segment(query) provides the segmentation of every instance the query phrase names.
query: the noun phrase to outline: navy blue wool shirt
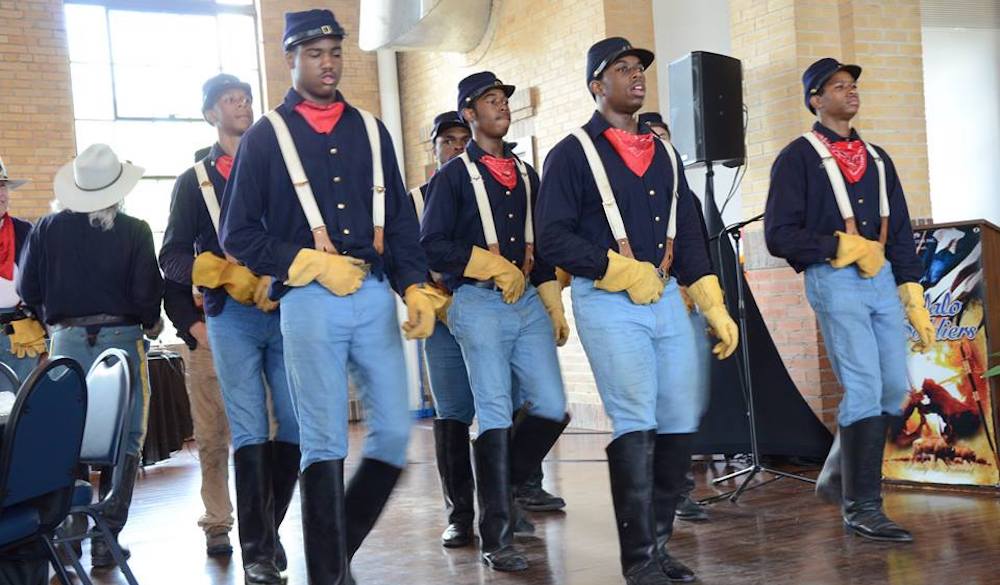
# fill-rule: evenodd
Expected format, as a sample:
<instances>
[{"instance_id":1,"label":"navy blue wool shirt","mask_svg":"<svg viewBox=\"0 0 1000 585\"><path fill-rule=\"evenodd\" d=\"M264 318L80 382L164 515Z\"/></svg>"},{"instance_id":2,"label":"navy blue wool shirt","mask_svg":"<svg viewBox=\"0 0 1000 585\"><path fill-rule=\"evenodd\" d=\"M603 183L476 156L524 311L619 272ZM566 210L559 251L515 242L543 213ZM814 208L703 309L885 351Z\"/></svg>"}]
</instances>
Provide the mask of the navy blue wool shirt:
<instances>
[{"instance_id":1,"label":"navy blue wool shirt","mask_svg":"<svg viewBox=\"0 0 1000 585\"><path fill-rule=\"evenodd\" d=\"M421 242L427 254L431 269L441 273L445 284L451 291L474 280L463 276L474 247L488 248L472 183L464 161L456 156L437 171L428 184L421 230ZM469 141L466 151L482 177L490 202L501 255L517 266L523 266L525 251L525 225L527 203L524 183L518 171L517 183L513 189L508 189L499 183L479 160L487 153L474 141ZM535 286L555 278L554 269L539 253L536 244L533 268L529 276ZM532 190L532 202L538 201L539 180L534 168L525 164ZM514 157L510 144L505 144L505 158Z\"/></svg>"},{"instance_id":2,"label":"navy blue wool shirt","mask_svg":"<svg viewBox=\"0 0 1000 585\"><path fill-rule=\"evenodd\" d=\"M799 273L812 264L828 262L836 256L838 241L833 232L845 230L845 223L838 208L831 183L819 156L808 141L800 136L783 149L773 164L764 220L766 245L771 254L784 259ZM892 160L882 148L873 145L886 165L886 187L890 209L888 238L884 255L891 264L896 283L918 282L923 272L923 266L916 254L909 214L902 187ZM859 233L869 239L878 240L881 222L879 208L879 183L877 166L870 153L866 153L867 165L865 173L857 183L845 183ZM861 139L852 128L850 137L844 138L817 122L812 128L832 142Z\"/></svg>"},{"instance_id":3,"label":"navy blue wool shirt","mask_svg":"<svg viewBox=\"0 0 1000 585\"><path fill-rule=\"evenodd\" d=\"M345 102L344 114L330 134L315 132L293 107L304 100L293 88L277 110L289 128L331 240L339 252L366 261L377 278L388 276L396 290L401 293L410 285L426 282L427 262L418 240L419 225L401 178L390 135L379 120L382 166L386 184L385 253L379 257L373 246L373 193L371 149L360 112ZM313 237L290 179L270 121L262 117L242 137L223 199L220 240L224 249L256 273L273 276L277 281L287 280L289 267L300 249L313 247ZM278 281L271 291L272 298L278 298L288 290ZM337 100L344 101L338 91Z\"/></svg>"},{"instance_id":4,"label":"navy blue wool shirt","mask_svg":"<svg viewBox=\"0 0 1000 585\"><path fill-rule=\"evenodd\" d=\"M602 279L607 269L607 250L618 251L617 243L612 234L593 175L581 145L575 137L567 136L556 145L546 158L536 216L539 250L548 261L574 275L592 279ZM583 128L591 138L602 161L625 225L627 235L636 260L659 265L664 255L673 186L673 171L664 144L659 140L654 140L655 154L651 164L642 177L633 173L603 134L611 125L596 111ZM679 172L676 232L671 272L682 285L688 285L712 272L705 233L696 198L690 190L681 166ZM642 126L638 132L648 133L650 128Z\"/></svg>"},{"instance_id":5,"label":"navy blue wool shirt","mask_svg":"<svg viewBox=\"0 0 1000 585\"><path fill-rule=\"evenodd\" d=\"M210 252L220 257L224 255L204 199L194 167L190 167L176 179L172 196L169 217L159 257L160 265L167 282L164 298L164 305L168 316L177 329L179 336L190 344L193 340L188 332L191 325L203 320L202 311L195 305L192 295L192 270L195 257L203 252ZM217 159L226 154L216 142L204 160L206 171L215 191L216 199L221 203L226 181L215 165ZM227 295L223 287L212 289L202 289L204 296L204 313L210 316L218 315L223 309Z\"/></svg>"},{"instance_id":6,"label":"navy blue wool shirt","mask_svg":"<svg viewBox=\"0 0 1000 585\"><path fill-rule=\"evenodd\" d=\"M160 304L163 292L163 282L157 262L151 231L146 222L120 212L116 215L112 229L105 231L89 224L88 214L64 210L41 218L31 232L23 257L17 292L26 304L38 310L46 323L55 324L66 318L104 314L120 316L148 328L154 326L160 317Z\"/></svg>"}]
</instances>

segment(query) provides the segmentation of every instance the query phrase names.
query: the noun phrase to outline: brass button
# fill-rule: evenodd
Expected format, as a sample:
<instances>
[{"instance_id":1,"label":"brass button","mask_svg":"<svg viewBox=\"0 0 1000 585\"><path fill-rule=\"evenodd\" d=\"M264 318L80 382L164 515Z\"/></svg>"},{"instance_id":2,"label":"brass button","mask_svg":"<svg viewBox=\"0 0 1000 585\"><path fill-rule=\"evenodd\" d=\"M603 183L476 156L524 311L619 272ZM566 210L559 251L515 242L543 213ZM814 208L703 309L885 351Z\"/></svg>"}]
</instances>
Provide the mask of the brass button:
<instances>
[{"instance_id":1,"label":"brass button","mask_svg":"<svg viewBox=\"0 0 1000 585\"><path fill-rule=\"evenodd\" d=\"M342 203L338 203L337 206L337 208L342 210L346 208L346 204Z\"/></svg>"},{"instance_id":2,"label":"brass button","mask_svg":"<svg viewBox=\"0 0 1000 585\"><path fill-rule=\"evenodd\" d=\"M509 196L511 195L511 191L510 190L506 190L505 193L505 195Z\"/></svg>"},{"instance_id":3,"label":"brass button","mask_svg":"<svg viewBox=\"0 0 1000 585\"><path fill-rule=\"evenodd\" d=\"M511 238L510 236L510 242L514 242L516 241L516 237L512 236Z\"/></svg>"},{"instance_id":4,"label":"brass button","mask_svg":"<svg viewBox=\"0 0 1000 585\"><path fill-rule=\"evenodd\" d=\"M335 183L337 183L341 182L341 178L340 176L335 176L333 179L334 184Z\"/></svg>"},{"instance_id":5,"label":"brass button","mask_svg":"<svg viewBox=\"0 0 1000 585\"><path fill-rule=\"evenodd\" d=\"M659 243L658 246L659 249L663 249L664 248L664 244L663 243Z\"/></svg>"},{"instance_id":6,"label":"brass button","mask_svg":"<svg viewBox=\"0 0 1000 585\"><path fill-rule=\"evenodd\" d=\"M864 199L862 198L860 198L856 201L860 204L862 204L864 203Z\"/></svg>"},{"instance_id":7,"label":"brass button","mask_svg":"<svg viewBox=\"0 0 1000 585\"><path fill-rule=\"evenodd\" d=\"M862 226L867 226L868 222L865 220L864 219L861 223Z\"/></svg>"},{"instance_id":8,"label":"brass button","mask_svg":"<svg viewBox=\"0 0 1000 585\"><path fill-rule=\"evenodd\" d=\"M650 196L654 196L655 194L655 190L650 189L648 193Z\"/></svg>"},{"instance_id":9,"label":"brass button","mask_svg":"<svg viewBox=\"0 0 1000 585\"><path fill-rule=\"evenodd\" d=\"M655 216L654 220L657 222L661 221L660 220L660 216Z\"/></svg>"},{"instance_id":10,"label":"brass button","mask_svg":"<svg viewBox=\"0 0 1000 585\"><path fill-rule=\"evenodd\" d=\"M338 148L334 147L329 150L331 155L336 155L338 152Z\"/></svg>"},{"instance_id":11,"label":"brass button","mask_svg":"<svg viewBox=\"0 0 1000 585\"><path fill-rule=\"evenodd\" d=\"M342 230L342 232L343 234L348 235L350 234L350 230L346 228Z\"/></svg>"},{"instance_id":12,"label":"brass button","mask_svg":"<svg viewBox=\"0 0 1000 585\"><path fill-rule=\"evenodd\" d=\"M513 219L514 218L514 214L513 213L509 213L508 216L509 219Z\"/></svg>"}]
</instances>

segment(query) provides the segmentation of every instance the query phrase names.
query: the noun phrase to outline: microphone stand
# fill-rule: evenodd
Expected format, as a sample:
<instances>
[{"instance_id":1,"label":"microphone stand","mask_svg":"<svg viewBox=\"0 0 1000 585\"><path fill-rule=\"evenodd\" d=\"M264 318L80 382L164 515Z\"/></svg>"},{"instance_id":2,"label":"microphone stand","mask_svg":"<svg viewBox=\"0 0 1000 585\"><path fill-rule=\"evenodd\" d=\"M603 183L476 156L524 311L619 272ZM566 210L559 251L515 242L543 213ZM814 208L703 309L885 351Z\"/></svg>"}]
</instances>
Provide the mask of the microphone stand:
<instances>
[{"instance_id":1,"label":"microphone stand","mask_svg":"<svg viewBox=\"0 0 1000 585\"><path fill-rule=\"evenodd\" d=\"M720 246L724 235L728 233L734 242L736 255L737 314L740 336L740 381L747 408L750 435L751 463L748 467L712 480L714 485L742 476L746 477L735 489L699 501L700 504L714 503L728 498L733 504L748 490L757 488L782 478L788 478L808 483L815 484L815 480L799 475L769 468L762 465L758 439L753 388L750 367L748 334L744 288L744 273L745 265L741 245L741 230L744 226L762 219L763 213L753 218L726 227L715 236ZM750 482L760 473L768 473L776 476L751 487Z\"/></svg>"}]
</instances>

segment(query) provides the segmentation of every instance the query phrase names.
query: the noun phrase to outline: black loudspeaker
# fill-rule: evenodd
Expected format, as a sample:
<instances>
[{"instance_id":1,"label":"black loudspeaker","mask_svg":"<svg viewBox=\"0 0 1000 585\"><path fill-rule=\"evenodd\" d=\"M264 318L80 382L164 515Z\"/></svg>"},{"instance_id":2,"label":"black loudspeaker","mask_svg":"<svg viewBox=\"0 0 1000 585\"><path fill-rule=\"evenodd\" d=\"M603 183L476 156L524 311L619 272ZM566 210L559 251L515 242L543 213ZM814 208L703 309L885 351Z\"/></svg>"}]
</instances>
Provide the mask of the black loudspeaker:
<instances>
[{"instance_id":1,"label":"black loudspeaker","mask_svg":"<svg viewBox=\"0 0 1000 585\"><path fill-rule=\"evenodd\" d=\"M669 65L669 84L671 141L680 153L684 165L708 162L742 162L745 158L745 151L741 61L732 57L697 50Z\"/></svg>"}]
</instances>

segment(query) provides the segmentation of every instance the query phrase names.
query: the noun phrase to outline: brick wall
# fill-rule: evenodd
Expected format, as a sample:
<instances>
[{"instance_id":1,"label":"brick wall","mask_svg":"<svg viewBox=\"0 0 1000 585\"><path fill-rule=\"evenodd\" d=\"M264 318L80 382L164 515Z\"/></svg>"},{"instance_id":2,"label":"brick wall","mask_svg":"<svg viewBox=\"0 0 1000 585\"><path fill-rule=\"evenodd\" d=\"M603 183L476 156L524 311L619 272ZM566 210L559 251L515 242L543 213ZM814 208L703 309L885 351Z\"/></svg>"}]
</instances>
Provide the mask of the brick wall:
<instances>
[{"instance_id":1,"label":"brick wall","mask_svg":"<svg viewBox=\"0 0 1000 585\"><path fill-rule=\"evenodd\" d=\"M263 69L264 91L268 109L280 104L292 83L286 62L282 42L284 27L284 13L319 8L329 8L347 32L343 45L344 64L342 77L338 87L345 97L351 104L369 111L379 117L381 111L379 99L377 67L375 53L362 52L357 45L360 0L329 0L319 3L314 0L258 0L258 25L262 42L260 60Z\"/></svg>"},{"instance_id":2,"label":"brick wall","mask_svg":"<svg viewBox=\"0 0 1000 585\"><path fill-rule=\"evenodd\" d=\"M0 152L13 178L30 178L31 182L11 194L11 213L33 220L46 213L52 196L52 178L60 166L75 156L74 126L67 41L61 0L0 0Z\"/></svg>"}]
</instances>

